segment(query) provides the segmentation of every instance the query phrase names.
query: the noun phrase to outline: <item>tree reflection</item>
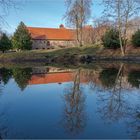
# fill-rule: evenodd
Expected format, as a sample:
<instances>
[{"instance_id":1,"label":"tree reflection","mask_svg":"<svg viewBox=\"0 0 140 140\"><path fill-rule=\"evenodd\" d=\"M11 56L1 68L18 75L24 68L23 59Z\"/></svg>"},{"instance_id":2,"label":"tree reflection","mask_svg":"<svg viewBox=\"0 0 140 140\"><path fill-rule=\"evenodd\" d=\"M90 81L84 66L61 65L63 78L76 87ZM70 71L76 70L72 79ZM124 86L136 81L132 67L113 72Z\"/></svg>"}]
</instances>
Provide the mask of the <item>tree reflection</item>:
<instances>
[{"instance_id":1,"label":"tree reflection","mask_svg":"<svg viewBox=\"0 0 140 140\"><path fill-rule=\"evenodd\" d=\"M132 86L133 87L139 88L140 82L140 71L133 71L129 73L128 77L128 81Z\"/></svg>"},{"instance_id":2,"label":"tree reflection","mask_svg":"<svg viewBox=\"0 0 140 140\"><path fill-rule=\"evenodd\" d=\"M110 69L106 69L101 72L100 75L99 79L101 80L103 86L108 88L112 88L115 84L115 82L118 72L118 70L114 68L108 68Z\"/></svg>"},{"instance_id":3,"label":"tree reflection","mask_svg":"<svg viewBox=\"0 0 140 140\"><path fill-rule=\"evenodd\" d=\"M82 70L78 69L76 73L74 79L73 86L67 90L68 93L64 95L65 103L65 110L64 115L65 113L64 120L64 125L67 131L71 133L76 134L83 130L86 124L85 123L86 121L85 120L86 118L84 109L85 103L85 97L83 93L82 94L82 90L80 84L80 71Z\"/></svg>"},{"instance_id":4,"label":"tree reflection","mask_svg":"<svg viewBox=\"0 0 140 140\"><path fill-rule=\"evenodd\" d=\"M131 83L132 86L135 87L139 88L140 80L139 82L140 77L140 73L138 71L134 71L130 73L128 77L128 82L127 81L126 79L127 79L124 75L124 66L125 65L121 64L119 70L117 70L113 69L113 73L111 68L109 73L108 71L110 70L103 70L103 72L101 72L100 79L105 86L108 87L106 91L107 92L102 92L98 94L100 106L98 108L98 112L101 113L101 117L105 120L105 122L111 123L116 122L122 119L128 124L128 129L131 136L131 137L136 138L140 138L140 112L139 103L135 103L137 104L135 105L133 105L128 98L128 93L130 93L126 91L130 90L130 87L128 83ZM114 76L109 76L109 74L114 74ZM106 85L106 82L109 82L109 84L107 83ZM136 105L138 104L138 108ZM118 72L117 74L115 73ZM112 79L112 84L111 82Z\"/></svg>"},{"instance_id":5,"label":"tree reflection","mask_svg":"<svg viewBox=\"0 0 140 140\"><path fill-rule=\"evenodd\" d=\"M92 91L96 91L96 88L98 88L99 80L98 78L99 72L98 70L91 69L93 70L90 69L90 70L87 69L83 71L83 75L86 82L86 85L87 83Z\"/></svg>"},{"instance_id":6,"label":"tree reflection","mask_svg":"<svg viewBox=\"0 0 140 140\"><path fill-rule=\"evenodd\" d=\"M23 68L25 69L19 68L14 68L13 71L13 76L16 82L22 91L23 90L24 90L28 84L28 82L31 78L32 74L32 69L30 68Z\"/></svg>"},{"instance_id":7,"label":"tree reflection","mask_svg":"<svg viewBox=\"0 0 140 140\"><path fill-rule=\"evenodd\" d=\"M108 120L109 122L116 121L122 118L127 115L127 111L129 111L129 108L127 103L125 99L125 96L122 91L123 89L123 85L122 87L123 81L123 65L121 65L119 70L113 68L109 69L103 70L103 72L101 72L100 79L102 80L102 84L107 87L108 87L108 91L107 93L103 93L99 94L100 100L102 102L100 106L98 111L102 114L102 118Z\"/></svg>"},{"instance_id":8,"label":"tree reflection","mask_svg":"<svg viewBox=\"0 0 140 140\"><path fill-rule=\"evenodd\" d=\"M12 76L13 76L13 77L18 85L21 89L22 90L24 90L28 84L28 82L31 78L32 74L32 69L30 68L14 68L12 69L0 68L0 73L1 81L2 81L4 85L6 85Z\"/></svg>"},{"instance_id":9,"label":"tree reflection","mask_svg":"<svg viewBox=\"0 0 140 140\"><path fill-rule=\"evenodd\" d=\"M7 84L9 80L12 76L12 70L4 68L1 68L0 71L1 79L5 86Z\"/></svg>"}]
</instances>

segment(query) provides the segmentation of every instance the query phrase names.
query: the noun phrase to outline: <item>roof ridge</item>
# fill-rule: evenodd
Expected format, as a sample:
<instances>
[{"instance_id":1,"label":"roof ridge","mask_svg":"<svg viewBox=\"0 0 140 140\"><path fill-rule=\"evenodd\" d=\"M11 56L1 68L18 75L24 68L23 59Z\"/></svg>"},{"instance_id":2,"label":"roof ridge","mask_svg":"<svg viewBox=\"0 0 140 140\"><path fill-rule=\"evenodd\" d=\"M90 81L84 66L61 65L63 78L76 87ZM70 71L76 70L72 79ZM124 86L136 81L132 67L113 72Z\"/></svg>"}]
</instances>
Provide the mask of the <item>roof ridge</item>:
<instances>
[{"instance_id":1,"label":"roof ridge","mask_svg":"<svg viewBox=\"0 0 140 140\"><path fill-rule=\"evenodd\" d=\"M51 28L47 27L35 27L27 26L27 28L38 29L51 29L64 30L73 30L75 29L67 28L55 28L49 27Z\"/></svg>"}]
</instances>

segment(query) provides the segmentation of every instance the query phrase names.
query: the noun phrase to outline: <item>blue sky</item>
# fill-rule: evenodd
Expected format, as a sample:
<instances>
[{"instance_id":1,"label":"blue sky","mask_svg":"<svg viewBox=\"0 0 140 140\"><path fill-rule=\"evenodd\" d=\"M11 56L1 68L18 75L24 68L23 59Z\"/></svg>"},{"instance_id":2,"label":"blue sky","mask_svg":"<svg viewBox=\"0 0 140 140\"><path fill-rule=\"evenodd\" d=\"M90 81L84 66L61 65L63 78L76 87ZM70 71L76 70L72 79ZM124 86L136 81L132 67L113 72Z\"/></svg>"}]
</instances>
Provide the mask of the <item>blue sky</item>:
<instances>
[{"instance_id":1,"label":"blue sky","mask_svg":"<svg viewBox=\"0 0 140 140\"><path fill-rule=\"evenodd\" d=\"M23 21L27 26L40 27L58 27L61 23L64 24L65 24L65 20L63 19L66 9L65 5L64 0L15 0L17 4L18 10L12 9L10 9L9 15L5 17L6 22L7 20L8 25L2 25L2 29L10 34L14 32L16 28L20 21ZM101 0L93 0L92 13L92 18L100 16L102 10L102 6L99 5L99 1ZM92 20L91 18L90 22Z\"/></svg>"}]
</instances>

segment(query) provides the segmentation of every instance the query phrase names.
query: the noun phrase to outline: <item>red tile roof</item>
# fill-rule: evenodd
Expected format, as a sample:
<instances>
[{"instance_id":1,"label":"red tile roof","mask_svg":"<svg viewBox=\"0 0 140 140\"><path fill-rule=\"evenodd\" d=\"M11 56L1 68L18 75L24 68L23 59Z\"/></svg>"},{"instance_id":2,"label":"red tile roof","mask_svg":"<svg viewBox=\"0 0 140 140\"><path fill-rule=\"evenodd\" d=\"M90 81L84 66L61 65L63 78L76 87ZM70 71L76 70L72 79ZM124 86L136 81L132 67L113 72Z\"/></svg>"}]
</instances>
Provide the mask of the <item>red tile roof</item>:
<instances>
[{"instance_id":1,"label":"red tile roof","mask_svg":"<svg viewBox=\"0 0 140 140\"><path fill-rule=\"evenodd\" d=\"M61 28L43 28L31 27L27 27L27 28L31 34L32 38L35 39L41 39L56 40L65 40L69 41L70 40L74 40L75 36L74 30L70 29L67 29L63 27L64 28L59 27Z\"/></svg>"}]
</instances>

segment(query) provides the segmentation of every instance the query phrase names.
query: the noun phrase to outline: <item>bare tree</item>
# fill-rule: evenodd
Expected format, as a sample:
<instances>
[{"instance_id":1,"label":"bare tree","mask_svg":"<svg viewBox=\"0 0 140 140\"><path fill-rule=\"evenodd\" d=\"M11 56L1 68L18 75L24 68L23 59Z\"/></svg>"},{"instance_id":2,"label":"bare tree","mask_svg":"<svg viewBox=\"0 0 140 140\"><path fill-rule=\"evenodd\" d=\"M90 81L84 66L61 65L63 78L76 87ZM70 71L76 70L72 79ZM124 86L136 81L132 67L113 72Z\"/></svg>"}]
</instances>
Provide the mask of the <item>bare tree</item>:
<instances>
[{"instance_id":1,"label":"bare tree","mask_svg":"<svg viewBox=\"0 0 140 140\"><path fill-rule=\"evenodd\" d=\"M91 10L92 0L65 0L67 8L66 15L65 13L65 18L69 26L71 26L75 28L76 30L76 35L77 41L81 47L83 44L83 29L84 25L88 22L89 19L91 14Z\"/></svg>"},{"instance_id":2,"label":"bare tree","mask_svg":"<svg viewBox=\"0 0 140 140\"><path fill-rule=\"evenodd\" d=\"M129 20L135 16L139 11L140 7L140 1L138 0L103 0L103 3L105 7L104 14L116 23L116 26L119 32L119 38L120 42L121 50L123 57L125 54L125 50L127 43L127 33L129 26L128 27ZM121 40L123 39L124 41Z\"/></svg>"},{"instance_id":3,"label":"bare tree","mask_svg":"<svg viewBox=\"0 0 140 140\"><path fill-rule=\"evenodd\" d=\"M108 20L103 18L103 17L100 18L94 18L93 23L93 28L94 26L93 32L91 38L91 39L93 43L97 43L98 44L99 43L100 45L103 36L104 34L107 30L109 28L114 24L112 23Z\"/></svg>"}]
</instances>

